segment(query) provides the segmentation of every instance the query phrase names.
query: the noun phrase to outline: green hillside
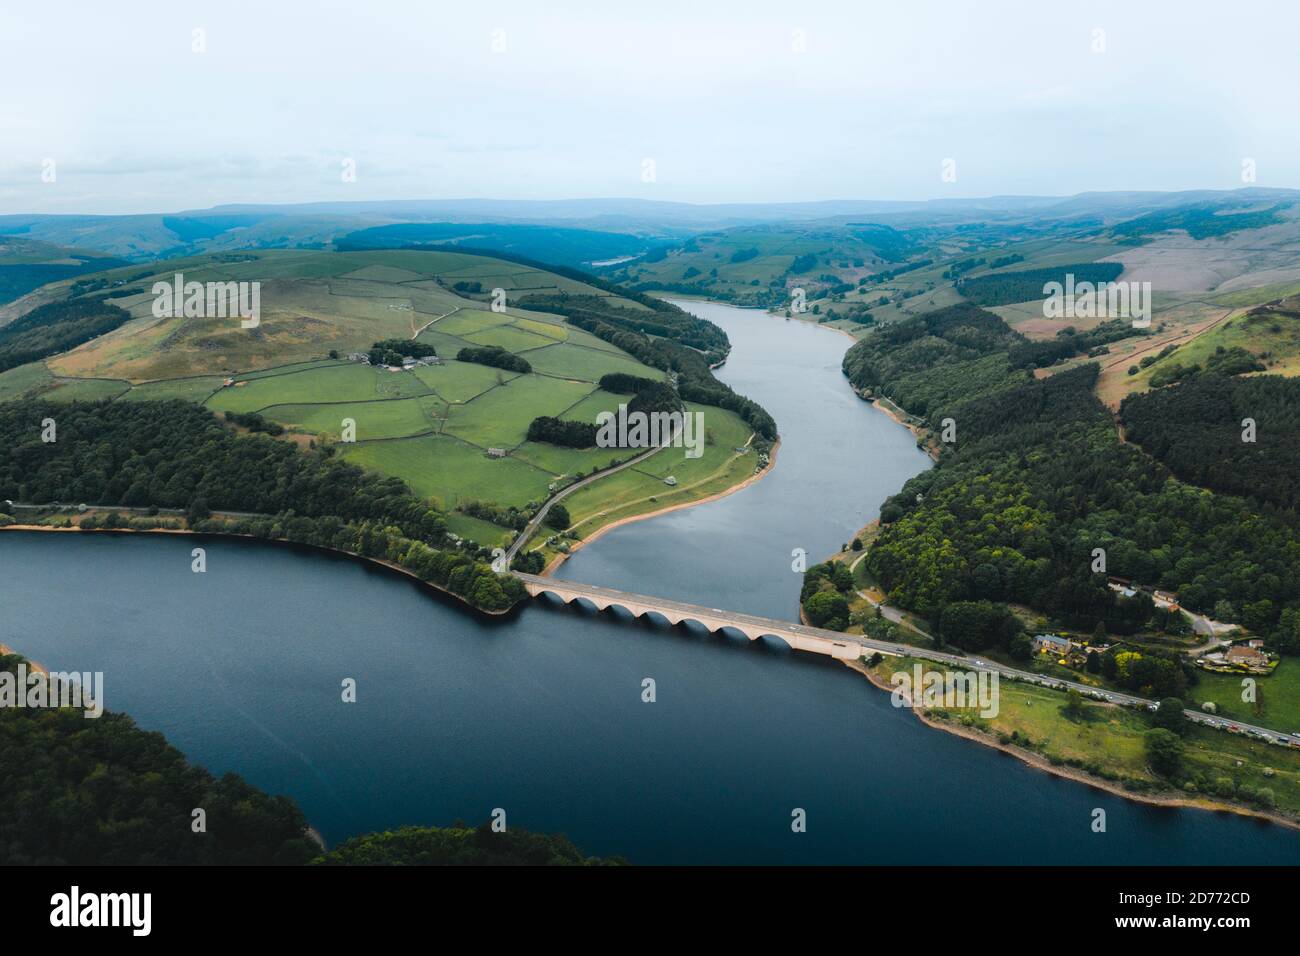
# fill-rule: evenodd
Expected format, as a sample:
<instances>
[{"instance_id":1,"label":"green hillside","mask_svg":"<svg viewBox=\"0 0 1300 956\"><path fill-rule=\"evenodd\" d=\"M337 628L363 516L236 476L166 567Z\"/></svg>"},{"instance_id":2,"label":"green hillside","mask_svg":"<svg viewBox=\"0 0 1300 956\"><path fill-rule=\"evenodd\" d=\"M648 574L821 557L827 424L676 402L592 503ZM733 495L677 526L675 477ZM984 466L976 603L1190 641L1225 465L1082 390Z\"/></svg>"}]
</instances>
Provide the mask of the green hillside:
<instances>
[{"instance_id":1,"label":"green hillside","mask_svg":"<svg viewBox=\"0 0 1300 956\"><path fill-rule=\"evenodd\" d=\"M142 401L181 398L227 416L253 415L283 428L283 439L333 450L342 460L403 480L413 492L456 516L451 528L481 544L496 545L523 525L496 508L528 513L564 485L633 456L634 449L561 447L526 438L532 419L543 416L595 424L595 416L633 398L599 388L601 377L617 372L637 380L663 381L671 369L683 394L705 413L707 441L703 457L685 462L680 448L662 450L638 471L678 504L747 478L758 456L737 454L758 429L766 442L775 438L775 427L765 413L715 380L708 366L729 348L722 331L663 302L617 292L578 273L548 271L538 265L452 251L406 250L331 252L277 250L182 259L104 273L108 291L67 281L42 291L48 303L15 321L16 330L47 314L52 317L16 341L12 354L44 356L0 374L0 401L28 396L57 401ZM238 318L155 317L153 283L171 283L178 272L186 282L260 282L261 316L257 328L244 329ZM653 496L623 476L608 478L583 491L584 517ZM413 368L383 367L348 358L368 354L376 342L423 345L410 353L437 353ZM527 374L456 359L463 350L500 348L526 362ZM105 311L114 317L106 333L59 353L58 342L69 341ZM663 479L676 470L698 481L665 486ZM496 289L504 290L504 311L492 309Z\"/></svg>"}]
</instances>

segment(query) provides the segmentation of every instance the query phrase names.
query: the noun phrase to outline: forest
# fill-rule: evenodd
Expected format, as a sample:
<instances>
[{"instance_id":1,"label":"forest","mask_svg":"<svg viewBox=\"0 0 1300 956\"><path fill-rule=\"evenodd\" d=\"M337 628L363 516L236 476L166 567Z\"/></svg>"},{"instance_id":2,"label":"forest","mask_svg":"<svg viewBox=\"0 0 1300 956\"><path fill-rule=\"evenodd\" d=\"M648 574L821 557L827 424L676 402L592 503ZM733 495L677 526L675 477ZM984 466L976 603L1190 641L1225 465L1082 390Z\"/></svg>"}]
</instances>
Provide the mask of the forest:
<instances>
[{"instance_id":1,"label":"forest","mask_svg":"<svg viewBox=\"0 0 1300 956\"><path fill-rule=\"evenodd\" d=\"M1184 607L1209 613L1228 607L1266 631L1276 626L1283 609L1300 600L1300 536L1290 516L1265 512L1244 498L1213 493L1182 483L1135 446L1118 443L1109 415L1091 391L1098 369L1093 363L953 406L944 412L956 420L957 441L944 449L937 467L912 479L881 508L882 531L867 554L868 567L897 603L929 618L954 601L981 600L1022 602L1088 631L1100 622L1113 634L1128 634L1145 625L1153 612L1147 600L1119 598L1091 568L1095 547L1105 552L1106 572L1177 592Z\"/></svg>"},{"instance_id":2,"label":"forest","mask_svg":"<svg viewBox=\"0 0 1300 956\"><path fill-rule=\"evenodd\" d=\"M1236 377L1220 375L1200 375L1178 385L1129 396L1121 405L1120 414L1128 438L1139 444L1184 481L1226 493L1243 496L1294 512L1300 498L1300 379L1271 376ZM1244 424L1248 420L1254 422L1253 432Z\"/></svg>"},{"instance_id":3,"label":"forest","mask_svg":"<svg viewBox=\"0 0 1300 956\"><path fill-rule=\"evenodd\" d=\"M1092 262L990 274L957 280L958 291L969 300L982 306L997 306L1042 299L1045 285L1051 282L1065 284L1067 274L1072 274L1076 284L1086 282L1097 284L1116 280L1123 271L1123 264L1112 262Z\"/></svg>"},{"instance_id":4,"label":"forest","mask_svg":"<svg viewBox=\"0 0 1300 956\"><path fill-rule=\"evenodd\" d=\"M291 797L268 795L232 772L218 778L190 762L159 733L140 730L129 715L110 711L89 720L76 708L9 707L0 709L0 779L5 780L5 813L0 816L0 865L134 866L145 865L304 865L341 866L382 865L542 865L563 866L624 865L623 859L587 857L563 835L538 834L512 827L506 832L493 832L489 822L472 829L457 821L447 828L409 827L352 837L326 853L307 833L308 821ZM0 670L15 674L25 659L17 655L0 655ZM205 810L204 831L194 832L193 808Z\"/></svg>"},{"instance_id":5,"label":"forest","mask_svg":"<svg viewBox=\"0 0 1300 956\"><path fill-rule=\"evenodd\" d=\"M1188 205L1154 212L1119 223L1112 227L1112 234L1118 237L1134 239L1147 235L1177 229L1185 230L1192 238L1197 240L1220 236L1243 229L1256 229L1281 222L1280 212L1290 207L1292 203L1279 203L1267 209L1242 211L1226 214L1229 207L1220 202Z\"/></svg>"},{"instance_id":6,"label":"forest","mask_svg":"<svg viewBox=\"0 0 1300 956\"><path fill-rule=\"evenodd\" d=\"M533 369L527 360L498 346L482 346L480 347L466 347L459 350L456 357L458 361L470 362L524 374L530 373Z\"/></svg>"},{"instance_id":7,"label":"forest","mask_svg":"<svg viewBox=\"0 0 1300 956\"><path fill-rule=\"evenodd\" d=\"M128 715L107 711L94 720L73 708L0 707L0 779L4 779L5 811L0 816L0 863L7 865L111 865L204 864L237 865L302 864L317 856L319 847L305 835L306 820L292 799L264 794L233 773L218 778L188 761L158 733L140 730ZM206 810L206 833L193 833L191 812L196 806ZM0 655L0 670L16 673L22 657Z\"/></svg>"},{"instance_id":8,"label":"forest","mask_svg":"<svg viewBox=\"0 0 1300 956\"><path fill-rule=\"evenodd\" d=\"M485 610L501 611L523 598L522 586L512 576L496 574L480 559L484 554L459 552L447 536L444 516L410 491L400 479L375 475L334 458L331 448L302 452L295 445L258 434L241 435L227 428L207 410L184 401L61 404L31 400L0 404L0 498L31 503L61 502L186 509L191 529L243 534L341 550L395 563ZM253 512L265 516L229 522L211 517L211 511ZM53 420L55 441L42 441L43 422Z\"/></svg>"},{"instance_id":9,"label":"forest","mask_svg":"<svg viewBox=\"0 0 1300 956\"><path fill-rule=\"evenodd\" d=\"M551 416L539 416L530 423L526 437L529 442L545 442L563 447L576 448L596 448L598 426L592 422L562 420Z\"/></svg>"},{"instance_id":10,"label":"forest","mask_svg":"<svg viewBox=\"0 0 1300 956\"><path fill-rule=\"evenodd\" d=\"M1208 373L1181 385L1128 398L1120 409L1130 444L1117 441L1115 422L1093 393L1099 367L1090 362L1037 381L1009 358L1026 344L997 317L968 305L909 319L873 332L849 349L843 371L859 389L889 396L930 423L950 419L955 433L942 441L938 466L911 479L881 507L881 531L868 548L866 567L896 604L934 621L938 638L965 646L1024 650L1012 629L1000 630L998 607L1017 602L1039 610L1067 626L1119 635L1172 626L1143 593L1126 599L1105 586L1111 574L1177 593L1182 606L1233 623L1242 623L1284 650L1300 651L1300 529L1294 512L1300 383L1275 377L1236 378ZM1061 337L1072 352L1097 347L1132 330L1108 322L1080 336L1067 329ZM805 612L835 623L846 610L822 574ZM1186 679L1158 665L1166 689ZM1255 420L1255 440L1243 442L1243 419ZM1092 571L1097 548L1105 555L1105 573ZM995 622L970 635L971 619Z\"/></svg>"},{"instance_id":11,"label":"forest","mask_svg":"<svg viewBox=\"0 0 1300 956\"><path fill-rule=\"evenodd\" d=\"M459 822L448 828L422 827L411 826L352 838L314 861L313 865L412 866L572 866L626 865L621 858L605 859L585 856L563 835L536 834L514 828L495 833L488 822L472 829Z\"/></svg>"},{"instance_id":12,"label":"forest","mask_svg":"<svg viewBox=\"0 0 1300 956\"><path fill-rule=\"evenodd\" d=\"M130 314L119 307L107 303L101 298L86 298L49 303L38 307L0 329L0 372L68 350L120 326L131 318Z\"/></svg>"},{"instance_id":13,"label":"forest","mask_svg":"<svg viewBox=\"0 0 1300 956\"><path fill-rule=\"evenodd\" d=\"M853 386L869 394L888 397L918 416L930 415L935 408L961 398L984 394L1028 379L1027 373L1011 374L1007 351L1025 341L996 315L969 304L961 304L879 327L853 345L845 354L842 369Z\"/></svg>"},{"instance_id":14,"label":"forest","mask_svg":"<svg viewBox=\"0 0 1300 956\"><path fill-rule=\"evenodd\" d=\"M404 357L423 358L437 355L435 347L417 340L405 339L389 339L375 342L367 354L370 364L374 366L384 365L400 366Z\"/></svg>"}]
</instances>

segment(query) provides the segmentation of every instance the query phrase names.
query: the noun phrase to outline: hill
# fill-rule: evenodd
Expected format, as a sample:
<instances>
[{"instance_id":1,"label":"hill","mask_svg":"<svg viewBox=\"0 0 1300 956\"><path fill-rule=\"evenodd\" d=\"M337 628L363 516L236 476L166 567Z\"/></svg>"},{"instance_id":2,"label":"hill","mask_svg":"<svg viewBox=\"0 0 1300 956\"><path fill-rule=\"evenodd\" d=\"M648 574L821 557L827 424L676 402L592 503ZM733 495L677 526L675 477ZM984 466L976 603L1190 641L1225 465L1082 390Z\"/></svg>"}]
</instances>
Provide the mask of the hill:
<instances>
[{"instance_id":1,"label":"hill","mask_svg":"<svg viewBox=\"0 0 1300 956\"><path fill-rule=\"evenodd\" d=\"M0 235L0 305L13 301L48 283L125 265L126 261L95 251L80 251L46 242Z\"/></svg>"},{"instance_id":2,"label":"hill","mask_svg":"<svg viewBox=\"0 0 1300 956\"><path fill-rule=\"evenodd\" d=\"M633 396L600 388L602 378L618 373L627 381L674 377L683 398L706 415L707 437L702 457L684 460L682 449L666 449L640 465L575 494L569 510L584 533L625 515L717 492L751 475L756 456L736 452L752 441L770 442L777 436L770 416L714 379L708 365L724 356L729 346L720 330L660 301L618 292L582 273L463 252L408 250L329 252L282 250L194 257L106 272L107 293L66 281L41 291L48 303L27 315L113 311L115 327L88 342L0 374L0 399L147 401L183 399L229 417L253 415L283 428L283 439L332 449L344 460L403 481L415 494L446 510L450 531L488 549L510 540L540 503L567 484L633 456L633 449L568 447L527 439L533 419L547 417L590 423ZM154 315L154 282L171 283L179 272L186 282L259 282L261 313L257 328L243 328L240 319ZM372 346L390 353L403 342L413 343L408 352L437 355L409 369L369 365ZM527 374L457 359L485 348L499 348L526 361ZM504 294L504 311L492 310L497 288ZM558 538L542 558L568 547Z\"/></svg>"}]
</instances>

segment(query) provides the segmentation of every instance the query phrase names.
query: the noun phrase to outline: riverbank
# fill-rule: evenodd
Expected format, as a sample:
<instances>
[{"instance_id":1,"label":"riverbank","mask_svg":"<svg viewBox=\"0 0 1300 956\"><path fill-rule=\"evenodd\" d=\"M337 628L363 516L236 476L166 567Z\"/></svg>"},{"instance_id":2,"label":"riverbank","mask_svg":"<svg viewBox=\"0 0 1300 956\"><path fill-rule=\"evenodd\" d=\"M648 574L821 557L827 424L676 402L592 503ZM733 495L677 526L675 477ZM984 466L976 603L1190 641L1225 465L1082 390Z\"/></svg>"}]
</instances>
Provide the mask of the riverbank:
<instances>
[{"instance_id":1,"label":"riverbank","mask_svg":"<svg viewBox=\"0 0 1300 956\"><path fill-rule=\"evenodd\" d=\"M897 423L908 429L912 434L918 445L936 463L939 459L939 451L926 438L919 427L912 422L907 414L896 406L886 405L881 399L864 394L854 387L855 394L862 400L868 403Z\"/></svg>"},{"instance_id":2,"label":"riverbank","mask_svg":"<svg viewBox=\"0 0 1300 956\"><path fill-rule=\"evenodd\" d=\"M21 656L26 660L29 672L38 673L48 676L48 669L43 665L27 657L18 650L0 642L0 656Z\"/></svg>"},{"instance_id":3,"label":"riverbank","mask_svg":"<svg viewBox=\"0 0 1300 956\"><path fill-rule=\"evenodd\" d=\"M721 491L704 497L674 504L643 513L624 517L600 526L588 536L574 543L568 553L558 553L540 572L540 576L550 576L570 557L587 545L597 540L609 531L619 527L721 499L740 491L755 483L768 474L775 466L780 445L779 438L769 450L767 465L752 474L744 480Z\"/></svg>"},{"instance_id":4,"label":"riverbank","mask_svg":"<svg viewBox=\"0 0 1300 956\"><path fill-rule=\"evenodd\" d=\"M1042 755L1011 744L1005 744L981 731L927 716L923 708L910 707L918 721L932 729L940 730L977 743L1013 757L1030 766L1049 774L1094 788L1133 802L1158 806L1232 813L1241 816L1265 820L1295 830L1300 830L1300 819L1236 804L1171 794L1138 794L1112 782L1088 773L1078 768L1054 764ZM860 660L843 661L846 667L862 675L877 689L892 694L895 689Z\"/></svg>"},{"instance_id":5,"label":"riverbank","mask_svg":"<svg viewBox=\"0 0 1300 956\"><path fill-rule=\"evenodd\" d=\"M13 524L0 527L0 531L31 532L71 532L83 534L143 534L194 535L205 537L239 539L295 548L303 548L354 560L370 566L379 566L400 574L418 583L439 596L452 599L459 605L477 613L493 617L503 617L512 613L517 605L501 610L490 610L478 607L459 595L431 582L425 580L397 563L352 552L307 543L275 538L262 538L252 535L213 531L197 531L189 529L156 528L142 529L120 528L105 528L83 529L75 525L59 527L43 525Z\"/></svg>"}]
</instances>

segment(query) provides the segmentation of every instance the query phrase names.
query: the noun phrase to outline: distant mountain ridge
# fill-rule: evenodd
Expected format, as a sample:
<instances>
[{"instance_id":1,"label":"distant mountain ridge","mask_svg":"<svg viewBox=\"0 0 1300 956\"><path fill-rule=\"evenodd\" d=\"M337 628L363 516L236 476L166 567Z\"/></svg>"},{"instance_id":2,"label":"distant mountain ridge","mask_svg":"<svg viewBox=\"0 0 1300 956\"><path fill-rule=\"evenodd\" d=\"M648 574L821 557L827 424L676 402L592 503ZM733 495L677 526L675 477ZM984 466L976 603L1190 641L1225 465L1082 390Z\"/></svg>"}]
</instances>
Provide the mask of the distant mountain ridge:
<instances>
[{"instance_id":1,"label":"distant mountain ridge","mask_svg":"<svg viewBox=\"0 0 1300 956\"><path fill-rule=\"evenodd\" d=\"M634 198L584 198L553 200L516 200L487 198L336 201L289 204L226 204L204 209L115 216L23 214L0 215L0 234L38 240L140 261L225 250L269 248L325 248L349 234L402 224L529 225L587 231L582 262L626 255L629 235L650 241L679 240L707 231L774 223L813 223L842 224L866 218L900 228L985 222L1097 220L1106 223L1192 204L1235 206L1300 202L1300 190L1250 187L1232 190L1089 192L1066 197L1006 196L920 200L828 200L801 202L699 204Z\"/></svg>"}]
</instances>

